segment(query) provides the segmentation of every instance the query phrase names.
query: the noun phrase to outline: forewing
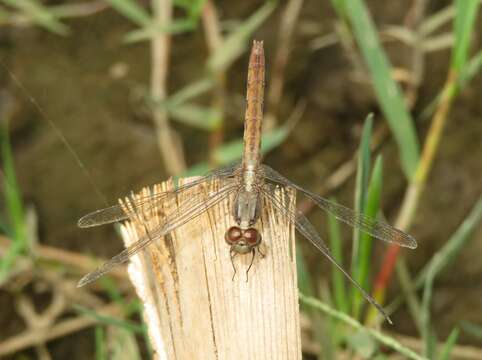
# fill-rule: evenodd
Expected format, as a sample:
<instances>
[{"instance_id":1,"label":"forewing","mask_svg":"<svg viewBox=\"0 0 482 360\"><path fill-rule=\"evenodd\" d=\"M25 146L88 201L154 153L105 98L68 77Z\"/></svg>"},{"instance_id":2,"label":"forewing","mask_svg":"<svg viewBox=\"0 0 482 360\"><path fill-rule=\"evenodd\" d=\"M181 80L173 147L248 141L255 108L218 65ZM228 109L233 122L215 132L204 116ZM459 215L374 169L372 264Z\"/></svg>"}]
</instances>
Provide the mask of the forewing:
<instances>
[{"instance_id":1,"label":"forewing","mask_svg":"<svg viewBox=\"0 0 482 360\"><path fill-rule=\"evenodd\" d=\"M376 220L354 211L344 206L332 202L314 193L303 188L287 179L273 169L265 165L262 165L262 171L265 178L276 183L292 187L301 192L305 195L319 207L324 210L330 213L339 220L345 223L371 235L374 237L384 241L413 249L417 248L417 242L412 236L401 231L382 221Z\"/></svg>"},{"instance_id":2,"label":"forewing","mask_svg":"<svg viewBox=\"0 0 482 360\"><path fill-rule=\"evenodd\" d=\"M134 217L136 213L136 209L141 208L146 209L146 206L151 208L161 205L159 204L177 200L176 199L179 194L198 185L203 184L216 178L224 179L234 175L235 171L239 166L237 163L229 166L217 169L210 172L204 176L189 183L178 187L170 191L147 196L139 197L131 201L133 205L133 212L126 212L119 204L95 211L84 216L78 221L78 226L84 228L96 226L125 220Z\"/></svg>"},{"instance_id":3,"label":"forewing","mask_svg":"<svg viewBox=\"0 0 482 360\"><path fill-rule=\"evenodd\" d=\"M371 304L386 318L389 323L393 323L382 307L353 279L335 259L332 255L329 249L309 220L300 211L290 209L274 194L275 187L271 184L265 184L262 191L262 195L284 216L288 218L295 226L299 233L303 235L307 239L333 263L344 275L361 293L367 301Z\"/></svg>"},{"instance_id":4,"label":"forewing","mask_svg":"<svg viewBox=\"0 0 482 360\"><path fill-rule=\"evenodd\" d=\"M205 212L228 197L233 191L237 189L237 185L229 184L216 191L205 196L200 196L186 200L173 211L165 216L161 225L154 229L149 230L143 237L120 253L115 256L94 271L84 276L79 282L77 286L80 287L85 285L94 281L109 271L116 266L126 262L131 257L152 243L152 242L169 233Z\"/></svg>"}]
</instances>

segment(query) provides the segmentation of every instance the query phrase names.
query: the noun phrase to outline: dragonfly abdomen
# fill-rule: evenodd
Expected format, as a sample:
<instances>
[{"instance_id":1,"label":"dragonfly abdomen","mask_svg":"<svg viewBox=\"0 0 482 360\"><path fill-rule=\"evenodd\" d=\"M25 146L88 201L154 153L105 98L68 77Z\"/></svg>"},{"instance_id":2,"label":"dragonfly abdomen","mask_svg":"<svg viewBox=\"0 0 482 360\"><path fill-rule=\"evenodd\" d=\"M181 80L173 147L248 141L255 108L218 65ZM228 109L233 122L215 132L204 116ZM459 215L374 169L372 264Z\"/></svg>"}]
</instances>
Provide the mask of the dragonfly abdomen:
<instances>
[{"instance_id":1,"label":"dragonfly abdomen","mask_svg":"<svg viewBox=\"0 0 482 360\"><path fill-rule=\"evenodd\" d=\"M265 60L263 45L263 41L254 41L249 63L248 72L247 103L245 117L244 142L243 167L250 166L257 166L260 160L260 154L261 136L263 109L264 94Z\"/></svg>"}]
</instances>

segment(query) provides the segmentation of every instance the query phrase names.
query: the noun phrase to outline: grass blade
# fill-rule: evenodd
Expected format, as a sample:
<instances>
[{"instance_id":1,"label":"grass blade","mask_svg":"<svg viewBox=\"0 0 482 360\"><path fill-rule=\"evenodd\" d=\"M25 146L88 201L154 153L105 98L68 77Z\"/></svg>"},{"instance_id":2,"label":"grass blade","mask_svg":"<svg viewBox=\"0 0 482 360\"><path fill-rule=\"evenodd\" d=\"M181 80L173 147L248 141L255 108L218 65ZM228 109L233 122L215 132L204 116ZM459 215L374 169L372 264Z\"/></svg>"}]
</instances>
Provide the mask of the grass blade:
<instances>
[{"instance_id":1,"label":"grass blade","mask_svg":"<svg viewBox=\"0 0 482 360\"><path fill-rule=\"evenodd\" d=\"M376 94L382 110L391 129L398 146L402 168L407 178L412 179L416 169L419 159L419 146L412 118L406 107L403 97L398 85L393 79L391 75L391 66L380 44L374 24L362 0L351 0L349 6L345 7L349 19L353 29L353 33L355 37L370 71L371 77Z\"/></svg>"},{"instance_id":2,"label":"grass blade","mask_svg":"<svg viewBox=\"0 0 482 360\"><path fill-rule=\"evenodd\" d=\"M209 70L215 73L225 70L228 66L246 50L248 44L248 40L252 34L267 18L275 8L278 3L275 1L268 1L239 26L237 28L234 32L228 35L220 47L208 58L207 66Z\"/></svg>"},{"instance_id":3,"label":"grass blade","mask_svg":"<svg viewBox=\"0 0 482 360\"><path fill-rule=\"evenodd\" d=\"M189 84L180 90L170 96L165 100L159 103L159 106L163 106L167 103L171 106L176 106L186 102L212 89L214 82L211 78L203 78Z\"/></svg>"},{"instance_id":4,"label":"grass blade","mask_svg":"<svg viewBox=\"0 0 482 360\"><path fill-rule=\"evenodd\" d=\"M99 314L95 311L82 306L74 304L73 308L81 314L91 317L96 320L101 324L112 326L120 327L132 332L139 334L146 332L146 328L144 324L137 324L127 320L124 320L109 316Z\"/></svg>"},{"instance_id":5,"label":"grass blade","mask_svg":"<svg viewBox=\"0 0 482 360\"><path fill-rule=\"evenodd\" d=\"M425 281L422 303L421 320L422 328L422 332L425 344L425 353L427 356L432 355L432 334L430 310L430 306L432 301L433 285L435 279L438 275L454 258L458 254L462 247L470 238L472 231L482 216L482 197L470 214L443 248L436 253L426 268L422 273Z\"/></svg>"},{"instance_id":6,"label":"grass blade","mask_svg":"<svg viewBox=\"0 0 482 360\"><path fill-rule=\"evenodd\" d=\"M414 283L415 289L418 289L425 284L427 277L428 269L434 266L438 266L438 271L443 271L451 264L461 251L464 248L468 245L471 239L470 235L478 224L482 221L482 195L481 195L469 214L456 231L439 251L438 250L439 257L433 257L430 261L419 273ZM401 297L397 297L387 308L389 309L391 314L402 302ZM440 257L443 261L439 261ZM437 261L437 265L433 264Z\"/></svg>"},{"instance_id":7,"label":"grass blade","mask_svg":"<svg viewBox=\"0 0 482 360\"><path fill-rule=\"evenodd\" d=\"M328 214L329 237L332 254L335 259L339 264L343 265L342 242L340 224L336 218L332 214ZM332 271L332 280L334 292L334 302L337 309L347 314L349 309L348 298L345 286L345 279L343 274L339 271ZM335 198L330 200L335 201Z\"/></svg>"},{"instance_id":8,"label":"grass blade","mask_svg":"<svg viewBox=\"0 0 482 360\"><path fill-rule=\"evenodd\" d=\"M310 272L308 271L308 267L305 261L302 251L301 246L299 246L299 242L296 242L296 261L298 281L298 286L299 290L306 294L310 294L311 297L315 294L315 290L314 290Z\"/></svg>"},{"instance_id":9,"label":"grass blade","mask_svg":"<svg viewBox=\"0 0 482 360\"><path fill-rule=\"evenodd\" d=\"M117 327L108 327L107 332L106 341L108 345L109 355L109 360L138 360L142 359L140 353L140 352L135 333L129 331L123 328ZM145 355L144 358L148 358Z\"/></svg>"},{"instance_id":10,"label":"grass blade","mask_svg":"<svg viewBox=\"0 0 482 360\"><path fill-rule=\"evenodd\" d=\"M365 209L364 210L364 215L372 218L376 218L380 208L380 200L382 188L383 166L382 157L378 156L375 161L368 189ZM359 255L357 261L357 265L353 274L354 279L368 292L370 287L369 280L370 267L372 263L371 259L372 251L372 237L366 233L362 233L360 238L359 249ZM352 291L352 310L355 318L359 317L360 312L363 299L359 291Z\"/></svg>"},{"instance_id":11,"label":"grass blade","mask_svg":"<svg viewBox=\"0 0 482 360\"><path fill-rule=\"evenodd\" d=\"M105 360L107 359L106 355L105 342L105 336L103 326L99 325L95 327L95 356L96 360Z\"/></svg>"},{"instance_id":12,"label":"grass blade","mask_svg":"<svg viewBox=\"0 0 482 360\"><path fill-rule=\"evenodd\" d=\"M457 81L456 91L454 95L458 94L478 73L482 67L482 51L478 51L469 61L462 69ZM440 104L441 101L444 97L444 88L437 95L424 109L419 117L422 120L426 119L432 115Z\"/></svg>"},{"instance_id":13,"label":"grass blade","mask_svg":"<svg viewBox=\"0 0 482 360\"><path fill-rule=\"evenodd\" d=\"M358 159L356 179L354 209L357 212L363 213L365 208L366 197L371 161L370 141L371 139L373 123L373 114L369 114L366 119L364 124L358 155ZM358 262L359 240L361 235L361 231L354 227L353 232L352 264L351 265L352 273L356 269Z\"/></svg>"},{"instance_id":14,"label":"grass blade","mask_svg":"<svg viewBox=\"0 0 482 360\"><path fill-rule=\"evenodd\" d=\"M116 303L120 305L124 308L127 306L123 297L116 284L112 279L107 276L108 277L103 277L100 279L100 283L102 287L105 292L109 297L111 301Z\"/></svg>"},{"instance_id":15,"label":"grass blade","mask_svg":"<svg viewBox=\"0 0 482 360\"><path fill-rule=\"evenodd\" d=\"M111 6L113 8L125 17L141 27L148 27L152 22L152 21L149 15L136 1L132 0L106 0Z\"/></svg>"},{"instance_id":16,"label":"grass blade","mask_svg":"<svg viewBox=\"0 0 482 360\"><path fill-rule=\"evenodd\" d=\"M2 0L2 2L25 13L29 17L33 20L32 21L52 32L61 35L67 35L69 31L68 27L58 20L54 14L48 8L44 6L40 3L35 0Z\"/></svg>"},{"instance_id":17,"label":"grass blade","mask_svg":"<svg viewBox=\"0 0 482 360\"><path fill-rule=\"evenodd\" d=\"M345 18L347 15L346 8L346 4L345 0L331 0L331 2L336 12L340 17Z\"/></svg>"},{"instance_id":18,"label":"grass blade","mask_svg":"<svg viewBox=\"0 0 482 360\"><path fill-rule=\"evenodd\" d=\"M456 14L454 26L455 36L455 43L452 55L451 68L458 74L464 67L467 59L470 42L477 13L480 2L479 0L456 0Z\"/></svg>"},{"instance_id":19,"label":"grass blade","mask_svg":"<svg viewBox=\"0 0 482 360\"><path fill-rule=\"evenodd\" d=\"M465 87L470 80L479 72L482 67L482 50L475 54L463 69L460 75L458 81L459 79L458 88L459 90Z\"/></svg>"},{"instance_id":20,"label":"grass blade","mask_svg":"<svg viewBox=\"0 0 482 360\"><path fill-rule=\"evenodd\" d=\"M378 345L372 337L364 331L358 331L347 335L346 341L349 348L351 348L360 358L365 359L373 359L378 349Z\"/></svg>"},{"instance_id":21,"label":"grass blade","mask_svg":"<svg viewBox=\"0 0 482 360\"><path fill-rule=\"evenodd\" d=\"M170 116L177 121L187 125L207 131L211 131L219 126L221 122L221 115L219 111L215 109L196 105L192 104L183 104L185 105L171 106L167 106L167 111Z\"/></svg>"},{"instance_id":22,"label":"grass blade","mask_svg":"<svg viewBox=\"0 0 482 360\"><path fill-rule=\"evenodd\" d=\"M448 360L451 358L451 354L452 350L456 343L460 332L458 328L454 328L449 335L446 341L442 350L442 352L438 358L440 360Z\"/></svg>"},{"instance_id":23,"label":"grass blade","mask_svg":"<svg viewBox=\"0 0 482 360\"><path fill-rule=\"evenodd\" d=\"M174 1L174 5L186 12L186 16L181 18L177 18L173 20L166 26L160 26L157 24L152 23L148 24L142 28L130 32L126 35L124 40L128 43L150 40L154 37L164 33L177 34L195 30L198 25L199 20L205 1L206 0L179 0Z\"/></svg>"},{"instance_id":24,"label":"grass blade","mask_svg":"<svg viewBox=\"0 0 482 360\"><path fill-rule=\"evenodd\" d=\"M357 330L364 331L380 343L394 350L410 359L419 360L425 360L427 359L415 353L411 350L398 342L397 340L374 329L364 327L363 325L353 318L344 313L332 308L326 304L314 298L307 297L301 293L299 295L300 302L313 307L327 314L331 317L339 320L352 327Z\"/></svg>"},{"instance_id":25,"label":"grass blade","mask_svg":"<svg viewBox=\"0 0 482 360\"><path fill-rule=\"evenodd\" d=\"M437 274L444 270L451 264L461 251L461 250L467 246L471 239L471 235L476 226L482 221L482 195L481 195L469 214L455 232L440 250L434 255L430 261L420 272L416 281L416 286L419 287L426 281L430 273Z\"/></svg>"},{"instance_id":26,"label":"grass blade","mask_svg":"<svg viewBox=\"0 0 482 360\"><path fill-rule=\"evenodd\" d=\"M126 34L123 40L127 43L133 43L137 42L150 40L158 35L167 33L172 34L179 34L194 30L198 23L197 19L193 20L193 19L188 18L186 19L179 19L171 21L167 26L162 26L155 24L150 24L140 29L134 30Z\"/></svg>"},{"instance_id":27,"label":"grass blade","mask_svg":"<svg viewBox=\"0 0 482 360\"><path fill-rule=\"evenodd\" d=\"M209 78L204 78L188 85L183 88L163 101L157 102L154 99L148 98L147 102L150 107L160 109L166 112L176 120L182 123L204 130L210 131L216 128L221 121L221 114L215 109L187 103L186 102L210 90L214 84L213 80Z\"/></svg>"},{"instance_id":28,"label":"grass blade","mask_svg":"<svg viewBox=\"0 0 482 360\"><path fill-rule=\"evenodd\" d=\"M482 340L482 327L479 326L475 324L469 322L463 321L461 324L462 330L468 334L478 339Z\"/></svg>"},{"instance_id":29,"label":"grass blade","mask_svg":"<svg viewBox=\"0 0 482 360\"><path fill-rule=\"evenodd\" d=\"M243 140L241 139L223 145L215 150L213 154L214 162L220 165L225 165L239 160L241 157L243 145ZM288 136L292 129L292 125L289 122L267 133L263 134L262 141L261 152L264 154L281 144ZM182 176L193 176L205 173L210 169L209 163L205 162L201 162L188 169Z\"/></svg>"},{"instance_id":30,"label":"grass blade","mask_svg":"<svg viewBox=\"0 0 482 360\"><path fill-rule=\"evenodd\" d=\"M18 256L24 252L27 247L27 241L24 211L21 197L21 193L17 182L8 132L8 126L5 120L0 118L0 158L3 164L5 204L8 215L10 233L12 244L6 254L0 260L0 283L4 280L15 261Z\"/></svg>"},{"instance_id":31,"label":"grass blade","mask_svg":"<svg viewBox=\"0 0 482 360\"><path fill-rule=\"evenodd\" d=\"M423 37L427 37L435 32L447 23L451 21L455 14L455 7L451 4L433 14L434 15L428 15L422 22L419 29L420 33Z\"/></svg>"}]
</instances>

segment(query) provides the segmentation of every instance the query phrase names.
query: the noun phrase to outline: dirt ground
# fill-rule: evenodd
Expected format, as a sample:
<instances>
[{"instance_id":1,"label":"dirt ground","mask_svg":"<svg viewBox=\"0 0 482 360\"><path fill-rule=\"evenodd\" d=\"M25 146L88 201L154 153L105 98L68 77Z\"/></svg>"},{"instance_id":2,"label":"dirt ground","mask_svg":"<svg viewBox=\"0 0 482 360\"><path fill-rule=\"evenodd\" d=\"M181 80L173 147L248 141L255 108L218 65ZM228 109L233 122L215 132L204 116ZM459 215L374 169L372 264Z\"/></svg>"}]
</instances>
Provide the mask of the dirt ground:
<instances>
[{"instance_id":1,"label":"dirt ground","mask_svg":"<svg viewBox=\"0 0 482 360\"><path fill-rule=\"evenodd\" d=\"M0 76L1 90L14 94L16 112L12 121L12 140L17 172L25 202L37 210L41 243L84 253L110 257L123 248L112 227L79 230L75 224L81 215L106 205L96 194L89 180L47 121L53 121L85 166L91 179L110 203L130 191L166 178L150 120L141 106L137 94L148 88L150 67L148 43L123 45L123 35L134 27L114 11L105 11L96 15L68 21L72 35L61 37L36 28L18 29L0 29L0 52L2 61L19 80L28 95L5 75ZM323 35L332 31L334 14L329 5L307 0L303 8L286 74L286 86L280 110L280 122L288 115L297 99L307 99L307 107L302 119L286 141L266 157L265 161L308 189L319 189L328 175L356 151L364 118L368 112L375 111L377 127L383 122L369 84L359 80L345 51L337 45L317 50L309 49L313 35L307 30L310 26ZM446 241L460 224L482 192L482 122L482 74L479 74L456 100L412 231L419 244L418 250L406 252L406 258L413 273L420 269ZM465 320L482 325L482 261L482 227L478 226L470 244L456 260L455 264L438 279L435 286L433 313L438 334L444 339L456 323ZM168 86L171 92L199 77L200 69L208 54L202 31L174 36ZM225 128L227 140L242 137L243 103L247 58L245 53L230 70L228 79L229 109ZM394 143L389 139L383 146L384 164L383 206L389 219L393 219L401 202L406 183L401 172ZM442 50L425 57L425 74L413 112L417 114L432 100L444 81L449 59L449 50ZM206 160L208 135L202 131L172 123L183 139L188 164ZM370 1L370 8L378 25L402 24L405 14L403 6ZM255 34L255 38L265 40L268 71L277 45L276 40L280 13L278 9ZM61 358L70 346L92 347L92 333L84 331L51 343L50 348L55 358ZM259 1L220 3L222 19L246 17L258 7ZM409 49L397 43L388 45L391 62L397 66L406 66L410 57ZM0 338L17 333L21 327L12 315L0 314ZM406 334L416 334L406 308L393 317L399 331ZM354 179L335 192L340 202L352 205ZM0 291L0 309L10 308L14 302L7 293ZM417 121L418 139L423 139L429 122ZM309 216L320 229L324 227L324 215L313 213ZM305 253L313 264L321 257L306 244ZM460 343L475 344L476 340L462 333ZM432 0L429 12L433 13L444 5ZM383 244L377 244L376 254L382 256ZM479 31L474 48L482 45ZM31 95L42 111L28 100ZM114 74L120 69L126 72L120 77Z\"/></svg>"}]
</instances>

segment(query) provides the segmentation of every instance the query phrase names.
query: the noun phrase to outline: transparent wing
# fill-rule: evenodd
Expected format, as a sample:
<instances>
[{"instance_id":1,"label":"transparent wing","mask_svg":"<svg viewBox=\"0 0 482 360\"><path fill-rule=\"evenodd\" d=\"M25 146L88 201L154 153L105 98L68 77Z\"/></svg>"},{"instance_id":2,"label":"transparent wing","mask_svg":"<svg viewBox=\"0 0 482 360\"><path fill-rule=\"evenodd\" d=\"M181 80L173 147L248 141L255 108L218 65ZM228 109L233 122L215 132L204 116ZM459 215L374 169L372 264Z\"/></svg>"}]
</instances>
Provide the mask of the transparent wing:
<instances>
[{"instance_id":1,"label":"transparent wing","mask_svg":"<svg viewBox=\"0 0 482 360\"><path fill-rule=\"evenodd\" d=\"M185 201L181 204L172 212L166 215L161 225L154 229L149 230L146 235L120 253L115 256L94 271L84 276L79 282L77 286L80 287L85 285L94 281L109 271L116 266L126 262L133 256L159 238L165 235L202 214L212 207L225 199L237 189L237 185L230 184L206 196L199 196L193 199L191 198Z\"/></svg>"},{"instance_id":2,"label":"transparent wing","mask_svg":"<svg viewBox=\"0 0 482 360\"><path fill-rule=\"evenodd\" d=\"M265 184L261 191L262 195L282 214L294 224L299 233L303 235L307 239L320 251L329 259L332 264L336 266L353 285L359 290L366 300L376 308L385 318L390 324L392 321L381 306L357 283L335 259L327 246L308 219L299 210L291 210L287 205L288 203L284 204L274 193L276 187L271 184Z\"/></svg>"},{"instance_id":3,"label":"transparent wing","mask_svg":"<svg viewBox=\"0 0 482 360\"><path fill-rule=\"evenodd\" d=\"M217 169L210 172L204 176L187 184L181 186L173 190L148 196L140 197L132 201L134 209L147 206L150 207L154 207L158 204L176 200L177 195L196 186L217 178L226 178L234 175L239 166L237 163L229 166ZM136 212L126 213L120 205L115 205L95 211L84 216L78 221L78 226L82 228L91 227L125 220L134 216Z\"/></svg>"},{"instance_id":4,"label":"transparent wing","mask_svg":"<svg viewBox=\"0 0 482 360\"><path fill-rule=\"evenodd\" d=\"M322 197L303 188L287 179L273 169L265 165L262 165L262 172L265 178L279 184L292 187L301 192L322 209L330 213L339 220L345 223L371 235L374 237L384 241L413 249L417 248L417 242L411 235L407 234L402 231L397 229L382 221L376 220L354 211L344 206L332 202Z\"/></svg>"}]
</instances>

